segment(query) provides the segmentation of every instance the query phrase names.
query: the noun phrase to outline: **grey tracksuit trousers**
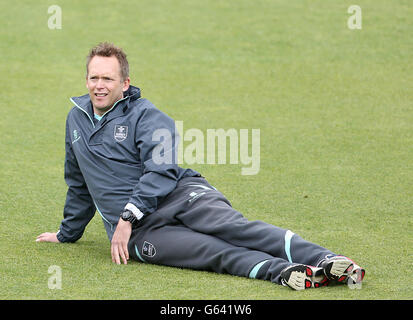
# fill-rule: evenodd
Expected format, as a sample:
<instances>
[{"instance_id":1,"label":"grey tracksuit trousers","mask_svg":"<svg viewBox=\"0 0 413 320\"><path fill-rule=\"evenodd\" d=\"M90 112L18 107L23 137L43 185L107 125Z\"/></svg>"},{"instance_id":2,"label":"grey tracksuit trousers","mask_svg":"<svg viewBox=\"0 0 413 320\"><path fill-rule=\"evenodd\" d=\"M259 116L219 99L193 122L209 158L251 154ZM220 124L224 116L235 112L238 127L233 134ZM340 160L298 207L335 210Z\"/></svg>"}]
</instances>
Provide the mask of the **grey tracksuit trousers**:
<instances>
[{"instance_id":1,"label":"grey tracksuit trousers","mask_svg":"<svg viewBox=\"0 0 413 320\"><path fill-rule=\"evenodd\" d=\"M130 255L133 259L144 262L163 265L210 271L272 281L280 284L280 272L289 265L297 263L311 265L316 265L327 255L334 255L331 251L305 240L290 231L259 221L249 221L240 213L232 208L228 200L202 177L187 177L178 182L177 188L168 195L157 210L143 219L142 224L133 229L128 246Z\"/></svg>"}]
</instances>

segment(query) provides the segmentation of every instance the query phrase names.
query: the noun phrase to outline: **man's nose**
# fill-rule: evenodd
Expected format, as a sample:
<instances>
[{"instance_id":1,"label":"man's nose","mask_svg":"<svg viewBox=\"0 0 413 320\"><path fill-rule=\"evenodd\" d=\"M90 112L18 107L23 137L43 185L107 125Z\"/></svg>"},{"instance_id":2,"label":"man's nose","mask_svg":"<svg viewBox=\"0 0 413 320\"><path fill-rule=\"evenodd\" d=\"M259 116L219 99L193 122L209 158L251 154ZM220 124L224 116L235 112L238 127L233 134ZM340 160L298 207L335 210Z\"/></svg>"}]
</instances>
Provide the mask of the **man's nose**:
<instances>
[{"instance_id":1,"label":"man's nose","mask_svg":"<svg viewBox=\"0 0 413 320\"><path fill-rule=\"evenodd\" d=\"M97 84L96 82L96 87L97 89L102 88L104 88L104 80L102 79L98 79Z\"/></svg>"}]
</instances>

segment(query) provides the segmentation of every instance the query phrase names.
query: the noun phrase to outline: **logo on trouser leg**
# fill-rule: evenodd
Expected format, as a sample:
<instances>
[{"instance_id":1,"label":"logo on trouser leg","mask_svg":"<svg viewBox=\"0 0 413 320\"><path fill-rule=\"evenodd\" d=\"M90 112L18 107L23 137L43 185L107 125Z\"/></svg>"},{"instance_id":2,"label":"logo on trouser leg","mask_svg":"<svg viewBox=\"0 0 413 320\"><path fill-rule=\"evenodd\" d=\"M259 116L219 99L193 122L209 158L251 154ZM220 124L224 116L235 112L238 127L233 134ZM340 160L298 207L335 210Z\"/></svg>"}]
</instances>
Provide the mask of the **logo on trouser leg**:
<instances>
[{"instance_id":1,"label":"logo on trouser leg","mask_svg":"<svg viewBox=\"0 0 413 320\"><path fill-rule=\"evenodd\" d=\"M146 241L144 241L142 249L142 254L148 257L152 257L156 255L156 250L154 245Z\"/></svg>"}]
</instances>

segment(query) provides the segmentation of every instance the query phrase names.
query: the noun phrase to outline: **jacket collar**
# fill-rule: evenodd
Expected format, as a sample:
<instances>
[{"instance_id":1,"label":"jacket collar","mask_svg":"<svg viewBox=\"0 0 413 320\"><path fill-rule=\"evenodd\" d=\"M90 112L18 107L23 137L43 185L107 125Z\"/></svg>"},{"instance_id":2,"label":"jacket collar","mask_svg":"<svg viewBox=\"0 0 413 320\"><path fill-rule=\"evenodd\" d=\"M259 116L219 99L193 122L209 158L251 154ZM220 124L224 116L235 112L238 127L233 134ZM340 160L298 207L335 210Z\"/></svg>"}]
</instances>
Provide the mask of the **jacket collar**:
<instances>
[{"instance_id":1,"label":"jacket collar","mask_svg":"<svg viewBox=\"0 0 413 320\"><path fill-rule=\"evenodd\" d=\"M129 106L129 101L133 101L139 99L141 96L141 92L140 88L130 85L128 90L124 92L124 98L114 104L116 105L110 109L107 113L114 113L111 111L115 110L119 112L124 112ZM89 94L87 94L80 96L76 97L72 97L70 100L85 112L89 114L93 119L93 110L91 100Z\"/></svg>"}]
</instances>

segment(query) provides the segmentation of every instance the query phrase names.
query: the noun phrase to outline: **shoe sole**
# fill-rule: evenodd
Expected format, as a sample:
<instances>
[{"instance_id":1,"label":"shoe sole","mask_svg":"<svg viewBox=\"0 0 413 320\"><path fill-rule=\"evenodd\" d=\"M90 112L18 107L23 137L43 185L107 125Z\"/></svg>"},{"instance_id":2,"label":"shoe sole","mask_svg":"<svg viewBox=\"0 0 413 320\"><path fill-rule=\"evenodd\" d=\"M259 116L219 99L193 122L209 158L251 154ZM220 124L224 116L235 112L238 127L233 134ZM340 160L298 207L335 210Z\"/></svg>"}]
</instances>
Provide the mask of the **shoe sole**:
<instances>
[{"instance_id":1,"label":"shoe sole","mask_svg":"<svg viewBox=\"0 0 413 320\"><path fill-rule=\"evenodd\" d=\"M323 269L317 268L319 270L314 270L310 266L304 265L295 265L286 269L281 272L281 280L283 284L295 290L302 290L312 288L317 288L328 285L328 280L323 273Z\"/></svg>"},{"instance_id":2,"label":"shoe sole","mask_svg":"<svg viewBox=\"0 0 413 320\"><path fill-rule=\"evenodd\" d=\"M363 279L365 274L365 270L360 268L355 268L354 262L347 258L340 259L332 259L323 265L324 272L326 276L329 280L334 280L340 283L346 282L349 278L354 276L354 274L357 274L357 282L361 282Z\"/></svg>"}]
</instances>

